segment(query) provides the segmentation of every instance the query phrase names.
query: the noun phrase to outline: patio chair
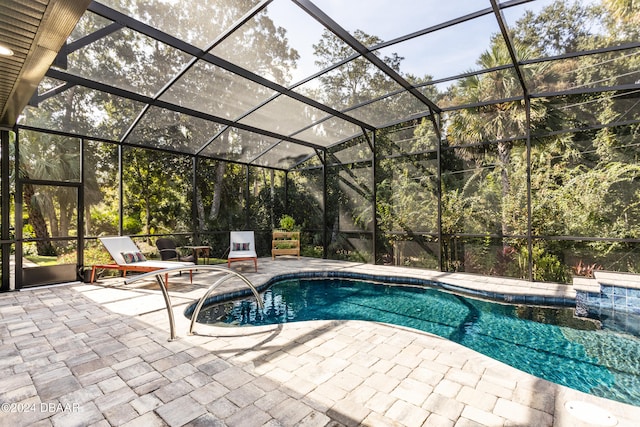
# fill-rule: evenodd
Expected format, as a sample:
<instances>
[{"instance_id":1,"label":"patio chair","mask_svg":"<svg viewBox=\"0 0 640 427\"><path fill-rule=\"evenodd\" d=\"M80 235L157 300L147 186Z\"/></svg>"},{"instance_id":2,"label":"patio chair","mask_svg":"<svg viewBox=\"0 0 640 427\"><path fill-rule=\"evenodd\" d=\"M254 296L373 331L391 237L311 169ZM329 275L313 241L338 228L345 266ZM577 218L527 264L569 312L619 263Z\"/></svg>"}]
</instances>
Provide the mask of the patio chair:
<instances>
[{"instance_id":1,"label":"patio chair","mask_svg":"<svg viewBox=\"0 0 640 427\"><path fill-rule=\"evenodd\" d=\"M156 241L156 246L158 250L163 261L173 261L190 262L194 262L194 254L182 256L178 253L176 244L174 240L169 238L158 238Z\"/></svg>"},{"instance_id":2,"label":"patio chair","mask_svg":"<svg viewBox=\"0 0 640 427\"><path fill-rule=\"evenodd\" d=\"M255 239L253 231L230 231L230 244L228 258L228 267L230 268L232 262L253 260L256 273L257 271L257 256L255 248Z\"/></svg>"},{"instance_id":3,"label":"patio chair","mask_svg":"<svg viewBox=\"0 0 640 427\"><path fill-rule=\"evenodd\" d=\"M112 258L115 264L97 264L92 267L91 279L91 283L94 283L96 269L115 269L123 272L125 278L128 271L139 272L149 272L157 270L179 266L190 266L195 264L191 262L163 261L151 260L147 260L136 245L129 236L117 236L98 238ZM168 273L165 277L165 283L168 284ZM190 270L190 279L192 283L192 270Z\"/></svg>"}]
</instances>

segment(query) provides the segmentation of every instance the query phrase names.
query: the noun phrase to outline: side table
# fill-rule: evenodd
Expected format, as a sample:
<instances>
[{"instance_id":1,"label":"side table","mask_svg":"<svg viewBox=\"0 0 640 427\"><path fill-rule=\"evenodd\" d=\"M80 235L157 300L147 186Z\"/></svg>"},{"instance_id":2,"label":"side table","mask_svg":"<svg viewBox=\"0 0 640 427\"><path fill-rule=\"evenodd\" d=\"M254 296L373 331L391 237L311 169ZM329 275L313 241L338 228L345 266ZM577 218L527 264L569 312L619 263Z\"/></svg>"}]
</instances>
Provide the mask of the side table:
<instances>
[{"instance_id":1,"label":"side table","mask_svg":"<svg viewBox=\"0 0 640 427\"><path fill-rule=\"evenodd\" d=\"M183 246L183 248L190 249L191 249L194 257L194 262L197 266L198 264L198 255L200 254L204 255L206 265L207 264L209 264L210 252L210 246Z\"/></svg>"}]
</instances>

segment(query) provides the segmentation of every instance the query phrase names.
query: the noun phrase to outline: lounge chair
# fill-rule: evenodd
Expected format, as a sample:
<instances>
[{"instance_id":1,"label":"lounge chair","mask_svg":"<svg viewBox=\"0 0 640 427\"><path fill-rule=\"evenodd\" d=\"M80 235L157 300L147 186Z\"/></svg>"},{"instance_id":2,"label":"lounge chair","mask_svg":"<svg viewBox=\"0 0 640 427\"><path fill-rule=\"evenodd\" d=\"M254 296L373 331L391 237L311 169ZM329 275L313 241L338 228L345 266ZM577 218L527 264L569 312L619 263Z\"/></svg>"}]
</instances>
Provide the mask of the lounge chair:
<instances>
[{"instance_id":1,"label":"lounge chair","mask_svg":"<svg viewBox=\"0 0 640 427\"><path fill-rule=\"evenodd\" d=\"M91 276L91 283L94 283L96 269L115 269L123 272L125 278L128 271L143 272L149 272L157 270L179 266L190 266L195 264L191 262L163 261L153 260L147 260L133 241L127 236L118 236L114 237L104 237L99 239L112 258L115 264L98 264L93 266ZM165 275L165 283L168 283L168 275ZM190 279L192 282L192 272L190 269Z\"/></svg>"},{"instance_id":2,"label":"lounge chair","mask_svg":"<svg viewBox=\"0 0 640 427\"><path fill-rule=\"evenodd\" d=\"M232 262L253 260L256 273L257 271L257 256L255 248L255 240L253 231L230 231L230 244L228 258L228 267L230 268Z\"/></svg>"}]
</instances>

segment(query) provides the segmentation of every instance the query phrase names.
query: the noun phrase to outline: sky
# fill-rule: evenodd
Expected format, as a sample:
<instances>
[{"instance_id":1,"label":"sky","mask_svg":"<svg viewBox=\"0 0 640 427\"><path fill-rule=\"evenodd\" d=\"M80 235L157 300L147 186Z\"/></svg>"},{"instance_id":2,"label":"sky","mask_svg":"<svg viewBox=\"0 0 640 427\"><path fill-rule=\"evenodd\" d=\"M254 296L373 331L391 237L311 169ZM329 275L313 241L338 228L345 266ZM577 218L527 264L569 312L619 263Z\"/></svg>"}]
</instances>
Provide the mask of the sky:
<instances>
[{"instance_id":1,"label":"sky","mask_svg":"<svg viewBox=\"0 0 640 427\"><path fill-rule=\"evenodd\" d=\"M478 11L491 8L490 0L311 0L316 5L340 26L353 34L356 29L387 41ZM381 52L382 56L398 53L402 58L402 75L411 74L417 77L428 75L435 79L448 77L477 69L475 63L481 53L489 47L491 36L500 32L495 16L491 14L405 42L400 45L394 45ZM273 0L265 10L276 25L286 29L289 45L300 53L297 69L292 71L292 79L287 83L294 83L321 70L314 64L313 47L321 38L323 27L292 0ZM536 0L503 10L507 21L512 24L528 9L537 12L555 0ZM100 0L119 9L125 6L120 0ZM178 0L157 0L172 3ZM203 46L211 41L205 37ZM576 0L584 2L592 2L598 0ZM163 30L173 32L168 27Z\"/></svg>"},{"instance_id":2,"label":"sky","mask_svg":"<svg viewBox=\"0 0 640 427\"><path fill-rule=\"evenodd\" d=\"M312 0L314 4L349 32L359 29L387 41L480 10L491 7L489 0L347 0ZM475 67L475 62L482 52L488 48L491 35L500 32L495 16L491 14L460 25L418 38L401 45L392 46L382 53L388 54L394 52L405 58L402 63L402 72L414 74L419 77L429 74L435 79L447 77L469 71ZM300 52L301 58L292 80L296 82L318 70L313 64L312 45L320 39L322 27L294 4L288 0L274 0L267 8L269 15L276 24L286 27L290 45ZM528 9L536 12L553 2L553 0L538 0L505 10L504 14L508 22L512 23Z\"/></svg>"}]
</instances>

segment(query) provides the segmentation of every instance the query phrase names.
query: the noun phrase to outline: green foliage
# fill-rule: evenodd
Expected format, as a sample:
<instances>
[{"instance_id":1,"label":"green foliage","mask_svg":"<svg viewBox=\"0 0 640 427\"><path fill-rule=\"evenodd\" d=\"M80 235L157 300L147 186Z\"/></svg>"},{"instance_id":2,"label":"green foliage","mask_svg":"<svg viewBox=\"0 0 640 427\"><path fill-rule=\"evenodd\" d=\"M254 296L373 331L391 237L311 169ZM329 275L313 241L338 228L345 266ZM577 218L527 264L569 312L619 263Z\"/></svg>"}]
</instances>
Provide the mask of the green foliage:
<instances>
[{"instance_id":1,"label":"green foliage","mask_svg":"<svg viewBox=\"0 0 640 427\"><path fill-rule=\"evenodd\" d=\"M84 258L85 266L91 266L95 264L107 264L113 262L108 252L100 245L89 245L85 249L84 254ZM76 263L77 257L76 251L59 256L55 263L67 263L71 264Z\"/></svg>"},{"instance_id":2,"label":"green foliage","mask_svg":"<svg viewBox=\"0 0 640 427\"><path fill-rule=\"evenodd\" d=\"M545 56L559 55L568 52L574 52L579 49L586 39L592 36L589 30L592 26L597 13L592 8L578 2L567 2L563 0L558 0L543 8L537 15L530 11L526 12L523 17L519 19L515 28L515 39L536 49ZM571 19L565 18L571 15Z\"/></svg>"},{"instance_id":3,"label":"green foliage","mask_svg":"<svg viewBox=\"0 0 640 427\"><path fill-rule=\"evenodd\" d=\"M269 174L262 171L251 175L252 181L252 194L257 192L256 196L250 198L250 209L252 213L250 219L250 227L255 229L270 230L280 227L280 218L284 215L288 215L294 218L302 219L300 223L296 220L295 229L313 229L320 228L320 223L322 219L322 211L318 196L321 192L315 179L312 175L307 175L300 173L290 173L289 184L287 190L288 205L285 209L285 195L284 174Z\"/></svg>"},{"instance_id":4,"label":"green foliage","mask_svg":"<svg viewBox=\"0 0 640 427\"><path fill-rule=\"evenodd\" d=\"M291 249L296 247L297 246L293 243L283 242L277 242L275 246L276 249Z\"/></svg>"},{"instance_id":5,"label":"green foliage","mask_svg":"<svg viewBox=\"0 0 640 427\"><path fill-rule=\"evenodd\" d=\"M567 269L555 255L549 254L544 254L534 259L533 268L533 279L537 281L548 281L562 283L568 283L568 278Z\"/></svg>"},{"instance_id":6,"label":"green foliage","mask_svg":"<svg viewBox=\"0 0 640 427\"><path fill-rule=\"evenodd\" d=\"M64 257L71 258L67 256L58 257L54 255L43 256L37 255L24 256L27 260L40 266L44 266L55 265L63 262ZM71 263L76 263L76 257L72 257Z\"/></svg>"},{"instance_id":7,"label":"green foliage","mask_svg":"<svg viewBox=\"0 0 640 427\"><path fill-rule=\"evenodd\" d=\"M129 235L133 235L141 233L143 229L143 225L139 218L128 216L123 217L123 228L124 234Z\"/></svg>"},{"instance_id":8,"label":"green foliage","mask_svg":"<svg viewBox=\"0 0 640 427\"><path fill-rule=\"evenodd\" d=\"M533 279L536 281L547 281L561 283L568 283L570 280L570 272L568 267L554 254L548 251L544 244L537 243L533 245L532 260L533 265L532 272ZM524 245L521 249L518 257L520 265L524 267L528 264L528 250Z\"/></svg>"},{"instance_id":9,"label":"green foliage","mask_svg":"<svg viewBox=\"0 0 640 427\"><path fill-rule=\"evenodd\" d=\"M293 231L295 228L295 224L296 226L295 220L292 216L288 215L283 215L280 219L280 227L282 230L289 231Z\"/></svg>"},{"instance_id":10,"label":"green foliage","mask_svg":"<svg viewBox=\"0 0 640 427\"><path fill-rule=\"evenodd\" d=\"M323 248L320 246L307 246L303 245L301 248L301 256L307 257L318 258L322 258L323 254Z\"/></svg>"},{"instance_id":11,"label":"green foliage","mask_svg":"<svg viewBox=\"0 0 640 427\"><path fill-rule=\"evenodd\" d=\"M126 197L124 201L125 214L139 221L142 226L141 231L148 235L153 228L159 232L180 231L191 228L186 225L190 222L190 212L188 200L185 195L190 191L191 185L190 180L191 162L187 156L179 156L155 151L138 149L128 149L125 154L123 177ZM137 224L131 224L130 230L137 230Z\"/></svg>"},{"instance_id":12,"label":"green foliage","mask_svg":"<svg viewBox=\"0 0 640 427\"><path fill-rule=\"evenodd\" d=\"M90 222L92 226L91 230L89 231L89 235L118 235L118 216L117 212L110 209L103 205L101 205L91 211ZM134 229L139 231L141 229L141 225L138 220L138 225L134 226L131 222L132 218L128 217L124 217L124 227L128 233Z\"/></svg>"}]
</instances>

